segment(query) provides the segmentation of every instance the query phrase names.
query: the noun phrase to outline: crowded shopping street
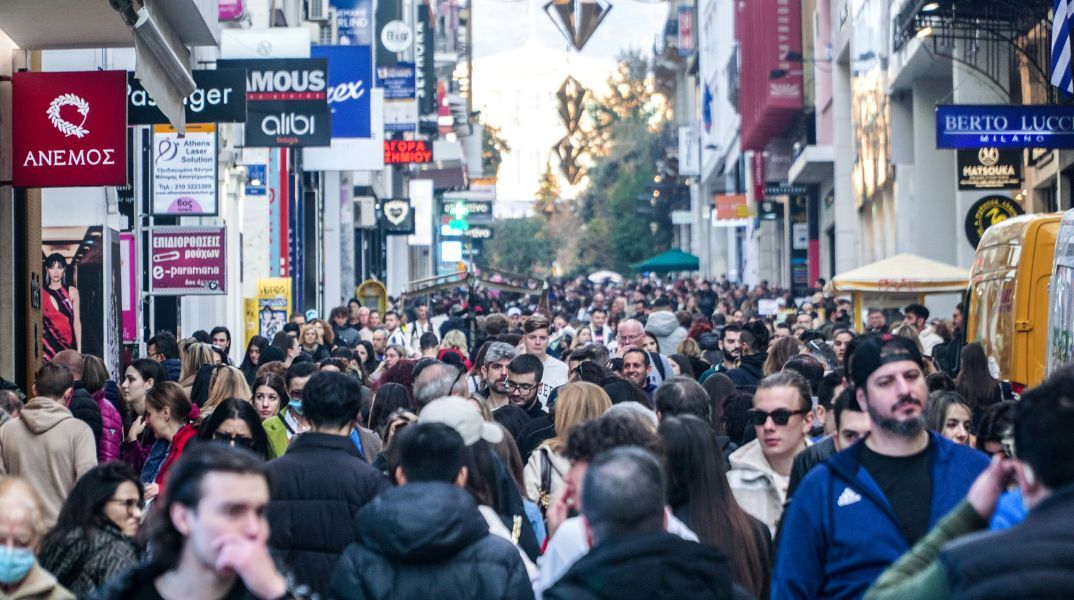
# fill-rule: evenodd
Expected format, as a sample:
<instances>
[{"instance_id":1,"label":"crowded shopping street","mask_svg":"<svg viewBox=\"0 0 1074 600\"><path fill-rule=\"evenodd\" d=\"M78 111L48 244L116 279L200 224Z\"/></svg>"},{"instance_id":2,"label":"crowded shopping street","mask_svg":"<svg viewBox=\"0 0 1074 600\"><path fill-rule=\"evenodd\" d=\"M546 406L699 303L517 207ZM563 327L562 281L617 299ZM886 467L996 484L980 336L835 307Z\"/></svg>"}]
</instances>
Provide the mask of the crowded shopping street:
<instances>
[{"instance_id":1,"label":"crowded shopping street","mask_svg":"<svg viewBox=\"0 0 1074 600\"><path fill-rule=\"evenodd\" d=\"M0 0L0 600L897 600L1074 599L1074 0Z\"/></svg>"}]
</instances>

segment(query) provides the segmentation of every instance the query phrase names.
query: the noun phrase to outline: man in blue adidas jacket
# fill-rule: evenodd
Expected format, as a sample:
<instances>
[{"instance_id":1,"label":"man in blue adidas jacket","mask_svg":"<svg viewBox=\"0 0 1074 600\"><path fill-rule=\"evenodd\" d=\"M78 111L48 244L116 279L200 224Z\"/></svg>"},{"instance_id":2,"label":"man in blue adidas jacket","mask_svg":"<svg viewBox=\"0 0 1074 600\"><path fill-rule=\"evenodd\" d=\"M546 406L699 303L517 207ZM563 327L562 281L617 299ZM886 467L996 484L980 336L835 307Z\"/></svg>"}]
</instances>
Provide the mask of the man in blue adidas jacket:
<instances>
[{"instance_id":1,"label":"man in blue adidas jacket","mask_svg":"<svg viewBox=\"0 0 1074 600\"><path fill-rule=\"evenodd\" d=\"M871 417L871 435L813 469L802 482L784 516L772 587L772 599L860 598L874 580L963 499L972 483L989 462L984 454L953 443L925 430L924 417L928 396L920 353L910 339L881 334L863 337L848 361L858 401Z\"/></svg>"}]
</instances>

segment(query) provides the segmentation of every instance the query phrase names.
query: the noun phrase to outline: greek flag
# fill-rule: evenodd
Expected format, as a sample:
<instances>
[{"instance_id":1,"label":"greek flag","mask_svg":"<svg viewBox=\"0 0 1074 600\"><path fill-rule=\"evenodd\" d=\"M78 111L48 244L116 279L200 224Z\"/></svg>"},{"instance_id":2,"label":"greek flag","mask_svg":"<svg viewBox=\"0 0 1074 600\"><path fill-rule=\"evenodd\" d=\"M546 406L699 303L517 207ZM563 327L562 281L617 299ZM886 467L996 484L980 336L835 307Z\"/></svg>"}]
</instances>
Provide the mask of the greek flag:
<instances>
[{"instance_id":1,"label":"greek flag","mask_svg":"<svg viewBox=\"0 0 1074 600\"><path fill-rule=\"evenodd\" d=\"M1069 94L1074 94L1074 71L1072 71L1070 34L1072 17L1071 12L1074 8L1074 0L1054 0L1053 23L1051 45L1051 83Z\"/></svg>"}]
</instances>

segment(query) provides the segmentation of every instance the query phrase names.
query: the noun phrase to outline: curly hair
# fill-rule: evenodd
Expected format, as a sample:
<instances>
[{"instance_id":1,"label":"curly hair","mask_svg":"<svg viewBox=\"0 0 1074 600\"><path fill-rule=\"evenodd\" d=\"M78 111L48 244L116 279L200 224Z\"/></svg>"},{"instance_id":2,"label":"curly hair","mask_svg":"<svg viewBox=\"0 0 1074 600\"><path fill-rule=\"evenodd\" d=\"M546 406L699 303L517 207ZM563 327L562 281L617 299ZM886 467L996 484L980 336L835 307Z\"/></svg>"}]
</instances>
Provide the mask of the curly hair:
<instances>
[{"instance_id":1,"label":"curly hair","mask_svg":"<svg viewBox=\"0 0 1074 600\"><path fill-rule=\"evenodd\" d=\"M413 374L415 361L408 359L399 359L395 365L387 369L376 383L373 390L374 394L380 387L388 383L396 383L404 386L409 394L412 395L413 389Z\"/></svg>"},{"instance_id":2,"label":"curly hair","mask_svg":"<svg viewBox=\"0 0 1074 600\"><path fill-rule=\"evenodd\" d=\"M572 462L588 462L604 451L621 446L637 446L653 453L663 460L664 454L664 447L662 439L636 419L623 415L609 415L577 426L570 431L566 444L565 457Z\"/></svg>"}]
</instances>

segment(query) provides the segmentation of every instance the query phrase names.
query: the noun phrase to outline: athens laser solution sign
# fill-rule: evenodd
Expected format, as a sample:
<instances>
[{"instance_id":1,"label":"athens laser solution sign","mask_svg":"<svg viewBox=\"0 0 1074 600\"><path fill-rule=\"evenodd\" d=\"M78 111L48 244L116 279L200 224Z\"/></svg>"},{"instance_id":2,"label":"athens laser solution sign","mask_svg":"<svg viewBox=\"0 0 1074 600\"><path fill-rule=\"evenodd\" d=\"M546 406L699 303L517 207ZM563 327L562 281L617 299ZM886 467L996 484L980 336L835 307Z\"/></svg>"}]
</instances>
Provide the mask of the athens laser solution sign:
<instances>
[{"instance_id":1,"label":"athens laser solution sign","mask_svg":"<svg viewBox=\"0 0 1074 600\"><path fill-rule=\"evenodd\" d=\"M226 229L222 226L172 226L168 227L155 227L150 230L150 295L222 295L226 293Z\"/></svg>"},{"instance_id":2,"label":"athens laser solution sign","mask_svg":"<svg viewBox=\"0 0 1074 600\"><path fill-rule=\"evenodd\" d=\"M12 112L13 186L20 187L122 186L126 184L126 108L126 71L90 71L80 72L15 73L12 80Z\"/></svg>"},{"instance_id":3,"label":"athens laser solution sign","mask_svg":"<svg viewBox=\"0 0 1074 600\"><path fill-rule=\"evenodd\" d=\"M331 120L328 104L328 60L323 58L307 59L249 59L216 61L219 69L236 68L245 69L247 74L247 116L245 130L245 146L257 147L329 146L331 138Z\"/></svg>"},{"instance_id":4,"label":"athens laser solution sign","mask_svg":"<svg viewBox=\"0 0 1074 600\"><path fill-rule=\"evenodd\" d=\"M215 124L189 124L184 137L180 137L176 130L166 125L154 125L153 144L153 192L152 211L154 215L171 215L202 216L218 214L217 134Z\"/></svg>"}]
</instances>

